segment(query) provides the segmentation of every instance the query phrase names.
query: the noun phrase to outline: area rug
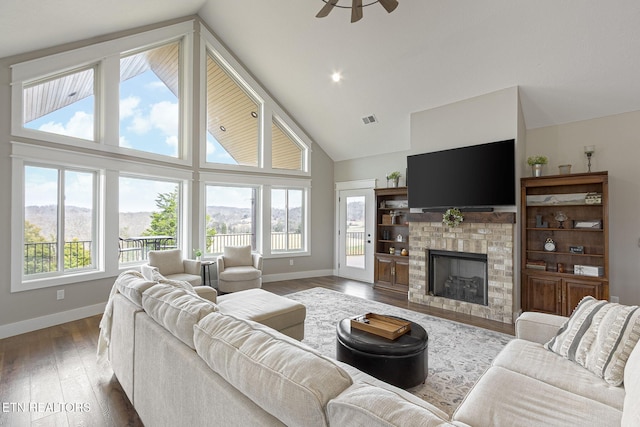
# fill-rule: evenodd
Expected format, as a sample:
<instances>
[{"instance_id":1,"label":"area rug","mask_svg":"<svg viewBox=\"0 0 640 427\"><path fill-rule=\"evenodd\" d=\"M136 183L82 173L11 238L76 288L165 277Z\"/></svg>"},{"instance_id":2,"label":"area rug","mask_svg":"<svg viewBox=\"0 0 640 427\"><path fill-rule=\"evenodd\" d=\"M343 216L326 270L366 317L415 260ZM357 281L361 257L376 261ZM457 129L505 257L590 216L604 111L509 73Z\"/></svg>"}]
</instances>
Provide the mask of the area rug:
<instances>
[{"instance_id":1,"label":"area rug","mask_svg":"<svg viewBox=\"0 0 640 427\"><path fill-rule=\"evenodd\" d=\"M451 415L472 386L489 366L491 362L513 336L459 323L377 302L364 299L321 288L315 288L286 295L287 297L306 305L307 311L304 342L324 355L332 358L336 357L336 325L342 319L371 312L396 316L415 322L424 327L429 336L428 359L428 375L425 384L409 389L411 393L431 403Z\"/></svg>"}]
</instances>

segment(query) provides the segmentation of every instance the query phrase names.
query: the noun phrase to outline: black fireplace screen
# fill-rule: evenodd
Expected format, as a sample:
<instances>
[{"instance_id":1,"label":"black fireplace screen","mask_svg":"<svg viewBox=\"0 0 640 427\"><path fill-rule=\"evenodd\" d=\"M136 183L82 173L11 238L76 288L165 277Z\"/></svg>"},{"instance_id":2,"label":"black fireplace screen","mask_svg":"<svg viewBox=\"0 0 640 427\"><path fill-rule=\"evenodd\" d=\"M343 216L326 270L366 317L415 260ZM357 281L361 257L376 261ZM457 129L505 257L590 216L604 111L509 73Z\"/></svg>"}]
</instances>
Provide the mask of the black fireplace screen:
<instances>
[{"instance_id":1,"label":"black fireplace screen","mask_svg":"<svg viewBox=\"0 0 640 427\"><path fill-rule=\"evenodd\" d=\"M487 292L488 283L487 276L487 254L481 254L445 251L428 250L429 266L429 278L428 289L430 295L443 297L476 304L488 305Z\"/></svg>"}]
</instances>

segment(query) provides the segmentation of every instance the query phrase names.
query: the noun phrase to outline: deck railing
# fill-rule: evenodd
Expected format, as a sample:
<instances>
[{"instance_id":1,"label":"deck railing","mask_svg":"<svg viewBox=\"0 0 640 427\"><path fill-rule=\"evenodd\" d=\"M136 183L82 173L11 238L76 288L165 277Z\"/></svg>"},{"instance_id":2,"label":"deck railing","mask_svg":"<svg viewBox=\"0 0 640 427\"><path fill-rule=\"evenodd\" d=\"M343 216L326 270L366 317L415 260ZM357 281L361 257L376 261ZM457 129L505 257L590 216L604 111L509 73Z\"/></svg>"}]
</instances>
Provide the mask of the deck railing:
<instances>
[{"instance_id":1,"label":"deck railing","mask_svg":"<svg viewBox=\"0 0 640 427\"><path fill-rule=\"evenodd\" d=\"M58 265L58 257L57 242L31 242L24 245L24 274L27 275L39 273L53 272L59 270ZM64 269L67 270L84 268L92 265L91 251L92 241L84 241L73 240L64 243Z\"/></svg>"},{"instance_id":2,"label":"deck railing","mask_svg":"<svg viewBox=\"0 0 640 427\"><path fill-rule=\"evenodd\" d=\"M24 274L31 274L56 271L58 266L57 242L34 242L24 244ZM176 247L176 239L163 237L155 240L149 235L145 241L133 238L119 239L119 262L124 263L138 262L147 259L148 250L159 249L170 249ZM65 250L64 259L65 269L77 269L92 266L91 255L92 241L74 241L65 242ZM236 234L217 234L206 238L206 253L222 253L225 246L233 246L252 245L255 236L251 233L240 233ZM286 250L299 250L303 249L302 233L271 232L271 250L275 252ZM347 240L347 255L364 255L365 232L348 232L346 236Z\"/></svg>"}]
</instances>

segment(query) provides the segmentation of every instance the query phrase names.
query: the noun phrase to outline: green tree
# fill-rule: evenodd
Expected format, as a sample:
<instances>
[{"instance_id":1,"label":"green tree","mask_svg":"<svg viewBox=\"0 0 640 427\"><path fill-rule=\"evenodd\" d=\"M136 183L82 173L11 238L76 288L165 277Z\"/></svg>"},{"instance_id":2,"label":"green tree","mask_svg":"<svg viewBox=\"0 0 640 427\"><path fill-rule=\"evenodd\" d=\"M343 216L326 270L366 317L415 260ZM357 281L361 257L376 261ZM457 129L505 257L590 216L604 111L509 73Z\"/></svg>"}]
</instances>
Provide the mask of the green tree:
<instances>
[{"instance_id":1,"label":"green tree","mask_svg":"<svg viewBox=\"0 0 640 427\"><path fill-rule=\"evenodd\" d=\"M178 192L177 189L169 193L160 193L155 200L158 211L151 213L151 224L143 233L144 236L155 236L164 235L176 238L177 234L178 215L177 214L177 198ZM206 218L206 244L213 240L213 236L215 236L216 232L210 217L207 213Z\"/></svg>"},{"instance_id":2,"label":"green tree","mask_svg":"<svg viewBox=\"0 0 640 427\"><path fill-rule=\"evenodd\" d=\"M65 242L64 251L64 265L65 269L74 269L86 267L91 265L91 254L90 250L87 250L82 242L79 242L77 238L73 238L70 242Z\"/></svg>"},{"instance_id":3,"label":"green tree","mask_svg":"<svg viewBox=\"0 0 640 427\"><path fill-rule=\"evenodd\" d=\"M214 252L214 244L215 240L214 238L217 233L212 217L208 214L206 214L205 222L206 226L206 236L205 243L206 247L205 252Z\"/></svg>"},{"instance_id":4,"label":"green tree","mask_svg":"<svg viewBox=\"0 0 640 427\"><path fill-rule=\"evenodd\" d=\"M41 228L25 220L24 227L24 274L33 274L53 271L57 271L57 261L55 247L55 241L49 243L42 233Z\"/></svg>"},{"instance_id":5,"label":"green tree","mask_svg":"<svg viewBox=\"0 0 640 427\"><path fill-rule=\"evenodd\" d=\"M144 236L154 236L165 235L175 237L177 236L176 230L178 218L177 217L177 189L169 193L159 193L155 201L156 205L159 210L151 214L151 224L143 233Z\"/></svg>"}]
</instances>

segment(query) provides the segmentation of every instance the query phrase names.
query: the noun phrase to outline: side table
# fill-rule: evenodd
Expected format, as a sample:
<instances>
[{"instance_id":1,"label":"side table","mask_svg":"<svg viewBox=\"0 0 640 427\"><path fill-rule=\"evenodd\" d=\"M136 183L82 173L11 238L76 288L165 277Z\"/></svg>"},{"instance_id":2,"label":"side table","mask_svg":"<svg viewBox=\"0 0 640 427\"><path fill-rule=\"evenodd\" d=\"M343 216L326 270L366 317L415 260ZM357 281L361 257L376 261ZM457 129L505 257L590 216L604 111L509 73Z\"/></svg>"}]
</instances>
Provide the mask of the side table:
<instances>
[{"instance_id":1,"label":"side table","mask_svg":"<svg viewBox=\"0 0 640 427\"><path fill-rule=\"evenodd\" d=\"M208 286L212 287L211 282L211 274L210 267L215 264L215 261L201 261L202 276L203 284L208 284Z\"/></svg>"}]
</instances>

